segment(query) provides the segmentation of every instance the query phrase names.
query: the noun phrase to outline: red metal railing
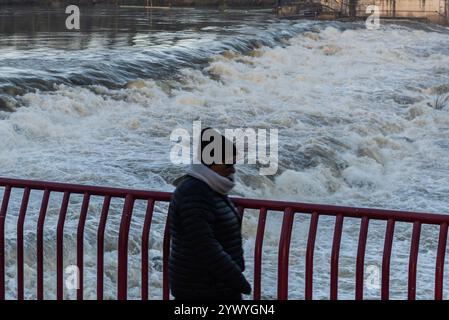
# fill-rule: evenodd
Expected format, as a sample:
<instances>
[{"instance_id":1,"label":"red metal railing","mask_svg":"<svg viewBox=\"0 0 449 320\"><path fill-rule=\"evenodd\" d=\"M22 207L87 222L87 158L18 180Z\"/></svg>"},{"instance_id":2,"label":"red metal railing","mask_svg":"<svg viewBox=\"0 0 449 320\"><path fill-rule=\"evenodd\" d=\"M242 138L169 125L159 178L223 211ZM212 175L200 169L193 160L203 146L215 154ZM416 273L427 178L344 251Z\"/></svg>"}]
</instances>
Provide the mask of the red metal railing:
<instances>
[{"instance_id":1,"label":"red metal railing","mask_svg":"<svg viewBox=\"0 0 449 320\"><path fill-rule=\"evenodd\" d=\"M447 215L346 207L238 198L232 198L243 215L245 209L259 209L259 220L255 242L253 298L257 300L261 299L261 285L262 251L267 213L269 211L283 212L283 217L278 256L278 282L277 295L280 300L288 299L289 254L294 218L296 213L309 214L311 218L306 251L305 276L305 299L313 299L313 261L316 235L320 216L332 216L336 217L332 245L330 279L330 299L338 299L339 254L344 221L345 217L361 219L357 253L355 287L355 299L363 299L365 254L369 222L373 220L382 220L387 222L384 244L382 266L381 300L389 300L390 262L395 226L396 222L413 223L408 271L408 299L415 299L417 263L421 230L423 224L436 225L440 228L436 261L434 298L441 301L443 295L443 284L444 266L449 219ZM57 228L56 247L56 296L58 300L63 299L63 239L64 227L70 196L74 194L83 196L77 231L77 250L76 254L80 285L77 291L77 299L83 300L84 251L83 243L86 218L91 197L96 196L104 197L97 234L97 299L103 299L103 285L105 228L112 198L120 198L124 200L118 239L117 299L127 299L128 265L128 239L135 200L146 200L147 205L141 240L141 298L146 301L149 297L148 282L149 267L148 262L149 236L155 202L170 202L171 193L57 183L0 178L0 187L4 187L3 198L0 210L0 300L5 299L5 223L12 189L24 189L18 217L17 226L17 296L19 300L24 299L24 223L31 191L36 190L43 191L37 225L37 300L44 299L44 224L51 193L63 193ZM166 221L163 243L163 299L169 299L168 264L170 245L170 237L168 225Z\"/></svg>"}]
</instances>

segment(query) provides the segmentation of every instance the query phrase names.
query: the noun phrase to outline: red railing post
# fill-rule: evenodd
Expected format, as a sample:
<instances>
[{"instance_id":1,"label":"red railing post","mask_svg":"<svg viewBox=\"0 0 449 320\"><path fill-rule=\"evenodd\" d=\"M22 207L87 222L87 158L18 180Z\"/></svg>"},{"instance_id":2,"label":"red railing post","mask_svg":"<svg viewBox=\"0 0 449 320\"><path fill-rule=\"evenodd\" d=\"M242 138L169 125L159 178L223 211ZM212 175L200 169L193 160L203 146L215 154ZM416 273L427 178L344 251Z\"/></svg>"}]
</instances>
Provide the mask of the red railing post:
<instances>
[{"instance_id":1,"label":"red railing post","mask_svg":"<svg viewBox=\"0 0 449 320\"><path fill-rule=\"evenodd\" d=\"M18 300L24 300L24 237L23 239L25 217L29 201L30 193L30 188L26 187L24 191L17 224L17 294Z\"/></svg>"},{"instance_id":2,"label":"red railing post","mask_svg":"<svg viewBox=\"0 0 449 320\"><path fill-rule=\"evenodd\" d=\"M64 226L70 198L70 192L64 192L64 194L59 215L57 229L57 300L63 300L63 257L64 253L63 246L63 242Z\"/></svg>"},{"instance_id":3,"label":"red railing post","mask_svg":"<svg viewBox=\"0 0 449 320\"><path fill-rule=\"evenodd\" d=\"M46 189L44 192L40 211L38 220L37 235L37 300L44 300L44 274L43 263L44 255L43 253L44 249L43 245L44 227L45 219L47 211L50 194L50 190Z\"/></svg>"},{"instance_id":4,"label":"red railing post","mask_svg":"<svg viewBox=\"0 0 449 320\"><path fill-rule=\"evenodd\" d=\"M141 261L142 266L141 268L142 276L141 274L142 280L142 286L141 290L142 300L149 300L149 291L148 287L149 283L149 279L148 275L149 271L149 252L148 254L149 246L149 241L150 229L153 215L154 207L154 203L155 203L154 199L149 199L148 202L147 207L142 234L142 251L141 256L142 254Z\"/></svg>"},{"instance_id":5,"label":"red railing post","mask_svg":"<svg viewBox=\"0 0 449 320\"><path fill-rule=\"evenodd\" d=\"M444 264L446 249L447 241L448 227L448 223L444 223L440 225L439 241L438 246L436 263L435 282L435 300L443 300L443 288L444 268Z\"/></svg>"},{"instance_id":6,"label":"red railing post","mask_svg":"<svg viewBox=\"0 0 449 320\"><path fill-rule=\"evenodd\" d=\"M389 293L390 271L390 263L393 240L394 233L395 223L394 219L388 219L385 237L383 254L382 267L382 279L381 300L389 300Z\"/></svg>"},{"instance_id":7,"label":"red railing post","mask_svg":"<svg viewBox=\"0 0 449 320\"><path fill-rule=\"evenodd\" d=\"M366 244L368 229L369 220L365 215L362 219L359 237L357 257L356 268L356 291L355 296L356 300L363 300L364 276L364 268L365 254Z\"/></svg>"},{"instance_id":8,"label":"red railing post","mask_svg":"<svg viewBox=\"0 0 449 320\"><path fill-rule=\"evenodd\" d=\"M409 267L408 290L408 300L415 300L416 294L416 279L417 263L419 248L419 244L421 229L421 223L417 221L413 224L412 240L411 243L409 263Z\"/></svg>"},{"instance_id":9,"label":"red railing post","mask_svg":"<svg viewBox=\"0 0 449 320\"><path fill-rule=\"evenodd\" d=\"M315 243L318 223L319 215L317 212L312 213L312 217L310 222L309 233L306 256L306 268L305 299L307 300L312 300L313 296L313 263Z\"/></svg>"},{"instance_id":10,"label":"red railing post","mask_svg":"<svg viewBox=\"0 0 449 320\"><path fill-rule=\"evenodd\" d=\"M111 196L107 196L104 198L100 221L98 228L97 241L97 300L103 300L104 272L104 236L109 209L111 201Z\"/></svg>"},{"instance_id":11,"label":"red railing post","mask_svg":"<svg viewBox=\"0 0 449 320\"><path fill-rule=\"evenodd\" d=\"M289 253L291 238L292 229L294 217L294 212L292 208L288 208L284 211L284 215L281 233L279 245L278 266L278 300L288 300L288 275L289 257Z\"/></svg>"},{"instance_id":12,"label":"red railing post","mask_svg":"<svg viewBox=\"0 0 449 320\"><path fill-rule=\"evenodd\" d=\"M339 256L341 241L342 232L343 224L343 214L338 214L336 218L335 226L334 230L332 250L331 259L331 265L330 288L330 300L338 300L338 270Z\"/></svg>"},{"instance_id":13,"label":"red railing post","mask_svg":"<svg viewBox=\"0 0 449 320\"><path fill-rule=\"evenodd\" d=\"M11 191L11 186L7 185L5 189L1 207L0 212L0 300L5 300L5 237L4 233L5 229L5 222Z\"/></svg>"},{"instance_id":14,"label":"red railing post","mask_svg":"<svg viewBox=\"0 0 449 320\"><path fill-rule=\"evenodd\" d=\"M77 256L78 278L78 283L79 287L77 290L77 300L83 300L84 286L84 231L88 210L89 205L90 197L89 193L84 193L82 206L79 221L77 233Z\"/></svg>"},{"instance_id":15,"label":"red railing post","mask_svg":"<svg viewBox=\"0 0 449 320\"><path fill-rule=\"evenodd\" d=\"M258 225L255 243L254 264L254 300L261 300L261 282L262 256L263 242L265 230L266 221L267 213L267 209L263 207L260 210Z\"/></svg>"},{"instance_id":16,"label":"red railing post","mask_svg":"<svg viewBox=\"0 0 449 320\"><path fill-rule=\"evenodd\" d=\"M134 202L134 197L130 194L128 194L125 199L125 203L121 220L119 235L118 252L118 284L117 296L118 300L127 300L127 281L128 259L128 239L131 220Z\"/></svg>"}]
</instances>

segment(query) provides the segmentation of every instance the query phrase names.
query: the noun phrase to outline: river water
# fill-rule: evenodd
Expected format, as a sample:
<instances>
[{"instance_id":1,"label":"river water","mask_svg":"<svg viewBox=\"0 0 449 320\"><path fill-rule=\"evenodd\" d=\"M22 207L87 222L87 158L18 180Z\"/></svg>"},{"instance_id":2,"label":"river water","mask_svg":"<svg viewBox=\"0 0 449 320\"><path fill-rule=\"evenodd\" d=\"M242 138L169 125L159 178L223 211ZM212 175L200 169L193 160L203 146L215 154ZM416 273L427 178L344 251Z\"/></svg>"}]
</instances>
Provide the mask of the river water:
<instances>
[{"instance_id":1,"label":"river water","mask_svg":"<svg viewBox=\"0 0 449 320\"><path fill-rule=\"evenodd\" d=\"M449 106L440 110L432 107L438 94L443 96L449 92L449 29L410 22L383 22L378 30L368 30L362 22L350 23L276 19L269 10L178 9L154 11L100 7L81 10L81 31L69 31L64 28L66 16L63 9L23 8L5 7L0 10L0 154L1 176L144 189L172 191L171 182L183 172L183 167L171 164L169 135L175 127L190 130L194 120L219 129L248 127L279 129L279 170L275 176L261 176L256 166L240 164L234 196L444 213L449 213ZM391 299L406 299L411 225L398 223L396 227L391 264ZM315 251L314 298L329 298L329 271L334 219L322 217L319 224ZM290 260L289 297L296 300L304 298L304 266L309 216L299 214L295 221ZM346 219L344 223L340 262L339 298L354 298L355 268L359 220ZM423 225L418 264L417 298L432 298L438 228ZM281 214L270 213L264 244L262 295L267 299L276 297L277 261ZM386 223L370 222L367 244L365 298L380 298L379 279ZM25 293L27 298L35 298L36 278L36 225L42 193L33 192L25 225ZM85 298L96 298L96 230L103 200L93 198L89 207L85 238ZM57 218L62 194L52 194L45 226L45 297L55 298L55 243ZM113 201L107 227L105 250L105 298L115 298L117 237L122 201ZM6 265L7 297L16 298L16 224L21 192L14 192L6 221ZM166 205L157 204L150 239L150 297L161 298L161 242ZM140 298L140 238L145 209L145 203L136 203L130 237L129 297ZM65 231L65 267L76 263L76 231L82 197L72 196ZM248 279L252 279L252 262L257 219L256 212L247 211L243 227ZM76 297L75 290L65 290L65 298ZM448 298L449 289L447 285L443 294Z\"/></svg>"}]
</instances>

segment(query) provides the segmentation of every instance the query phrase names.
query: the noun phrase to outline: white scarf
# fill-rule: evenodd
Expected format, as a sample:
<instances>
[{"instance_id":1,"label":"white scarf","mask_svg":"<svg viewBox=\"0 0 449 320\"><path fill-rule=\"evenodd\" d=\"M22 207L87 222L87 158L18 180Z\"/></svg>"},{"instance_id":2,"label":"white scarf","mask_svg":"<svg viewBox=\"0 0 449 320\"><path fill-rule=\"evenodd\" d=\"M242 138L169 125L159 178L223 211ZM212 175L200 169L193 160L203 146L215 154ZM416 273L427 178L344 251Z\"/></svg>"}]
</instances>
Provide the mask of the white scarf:
<instances>
[{"instance_id":1,"label":"white scarf","mask_svg":"<svg viewBox=\"0 0 449 320\"><path fill-rule=\"evenodd\" d=\"M227 177L223 177L208 167L203 164L192 164L187 171L187 175L194 177L204 182L211 188L215 191L223 195L227 195L235 185L234 179L234 175L232 174Z\"/></svg>"}]
</instances>

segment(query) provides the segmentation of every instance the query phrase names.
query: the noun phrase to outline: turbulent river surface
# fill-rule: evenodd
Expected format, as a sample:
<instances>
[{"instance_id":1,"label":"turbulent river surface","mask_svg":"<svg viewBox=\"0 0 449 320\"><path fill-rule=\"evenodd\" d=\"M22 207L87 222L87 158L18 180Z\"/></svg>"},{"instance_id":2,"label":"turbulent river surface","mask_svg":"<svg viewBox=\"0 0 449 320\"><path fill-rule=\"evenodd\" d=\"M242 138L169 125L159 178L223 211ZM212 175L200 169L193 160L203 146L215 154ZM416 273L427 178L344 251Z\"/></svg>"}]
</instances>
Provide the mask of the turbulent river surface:
<instances>
[{"instance_id":1,"label":"turbulent river surface","mask_svg":"<svg viewBox=\"0 0 449 320\"><path fill-rule=\"evenodd\" d=\"M143 189L170 191L174 189L172 183L185 169L170 162L170 134L175 127L191 130L193 120L218 128L270 128L279 130L279 171L273 176L261 176L255 165L239 165L234 196L429 212L449 213L449 107L435 108L435 99L449 93L449 29L411 22L383 22L378 30L368 30L362 22L350 23L276 19L269 10L225 10L188 9L156 10L100 8L81 9L81 30L69 31L64 29L66 15L63 9L23 8L2 7L0 13L0 176ZM314 299L328 299L332 240L335 218L320 217L314 259ZM391 262L390 296L394 299L406 299L411 225L398 222L395 232ZM289 298L304 299L305 254L310 218L307 214L295 218L290 256ZM340 253L339 298L354 298L355 269L360 220L345 219ZM276 297L278 244L282 218L280 213L269 212L263 250L262 297L268 300ZM438 227L423 226L418 259L417 299L433 298ZM380 298L379 280L386 223L371 221L369 227L365 265L365 298ZM32 192L25 224L25 298L36 298L36 228L42 192ZM86 299L96 298L96 234L103 199L93 197L90 203L85 232L84 286ZM45 298L55 298L56 270L55 251L56 227L62 194L51 194L44 235ZM123 201L113 200L105 238L105 298L111 299L116 297L117 237ZM157 203L150 238L150 298L160 299L162 284L162 237L167 205ZM14 191L6 220L6 286L8 299L16 298L16 229L22 191ZM129 247L129 298L140 298L140 243L146 203L137 202L132 222ZM64 267L76 264L76 232L82 197L72 196L64 234ZM247 277L252 280L257 213L249 210L245 215L243 230ZM74 299L76 291L65 288L65 298ZM445 286L444 297L449 299L449 286Z\"/></svg>"}]
</instances>

